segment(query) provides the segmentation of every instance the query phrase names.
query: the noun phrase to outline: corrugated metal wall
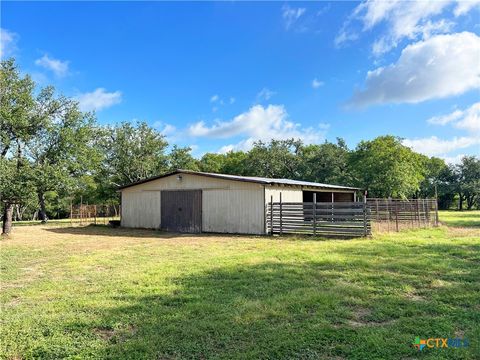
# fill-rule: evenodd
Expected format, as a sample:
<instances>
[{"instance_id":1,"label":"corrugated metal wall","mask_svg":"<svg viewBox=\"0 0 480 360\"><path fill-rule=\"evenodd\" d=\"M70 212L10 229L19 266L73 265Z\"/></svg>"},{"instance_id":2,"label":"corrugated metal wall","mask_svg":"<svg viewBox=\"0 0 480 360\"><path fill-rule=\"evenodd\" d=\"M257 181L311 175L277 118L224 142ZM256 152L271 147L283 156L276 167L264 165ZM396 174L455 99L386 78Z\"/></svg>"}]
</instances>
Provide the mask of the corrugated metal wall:
<instances>
[{"instance_id":1,"label":"corrugated metal wall","mask_svg":"<svg viewBox=\"0 0 480 360\"><path fill-rule=\"evenodd\" d=\"M242 189L230 190L203 190L203 231L208 232L235 233L264 234L264 219L263 186L259 185L257 189L253 190Z\"/></svg>"},{"instance_id":2,"label":"corrugated metal wall","mask_svg":"<svg viewBox=\"0 0 480 360\"><path fill-rule=\"evenodd\" d=\"M161 190L176 190L199 189L203 190L202 210L202 230L206 232L264 234L264 202L263 185L252 183L227 180L189 174L181 174L181 180L177 180L177 174L128 188L122 190L122 226L144 228L160 228Z\"/></svg>"},{"instance_id":3,"label":"corrugated metal wall","mask_svg":"<svg viewBox=\"0 0 480 360\"><path fill-rule=\"evenodd\" d=\"M265 204L269 204L271 200L271 196L273 196L273 202L280 202L280 193L282 193L282 202L303 202L303 192L301 188L287 188L279 186L266 186L265 191Z\"/></svg>"},{"instance_id":4,"label":"corrugated metal wall","mask_svg":"<svg viewBox=\"0 0 480 360\"><path fill-rule=\"evenodd\" d=\"M160 198L160 191L122 191L122 208L121 225L125 227L144 228L149 228L156 229L160 227L160 211L161 207Z\"/></svg>"}]
</instances>

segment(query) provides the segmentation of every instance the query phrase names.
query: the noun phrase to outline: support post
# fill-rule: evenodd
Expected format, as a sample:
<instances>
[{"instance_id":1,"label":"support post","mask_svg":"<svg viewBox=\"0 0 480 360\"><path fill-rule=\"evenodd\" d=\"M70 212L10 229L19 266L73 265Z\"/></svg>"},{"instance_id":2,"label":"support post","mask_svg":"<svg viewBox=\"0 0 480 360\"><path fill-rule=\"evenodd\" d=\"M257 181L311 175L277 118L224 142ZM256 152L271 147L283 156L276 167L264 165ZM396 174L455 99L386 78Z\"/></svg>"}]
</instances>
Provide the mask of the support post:
<instances>
[{"instance_id":1,"label":"support post","mask_svg":"<svg viewBox=\"0 0 480 360\"><path fill-rule=\"evenodd\" d=\"M367 198L366 193L365 191L365 195L363 199L363 220L364 230L364 234L365 238L368 234L367 221Z\"/></svg>"},{"instance_id":2,"label":"support post","mask_svg":"<svg viewBox=\"0 0 480 360\"><path fill-rule=\"evenodd\" d=\"M316 194L314 191L313 196L313 210L313 233L315 237L316 235Z\"/></svg>"},{"instance_id":3,"label":"support post","mask_svg":"<svg viewBox=\"0 0 480 360\"><path fill-rule=\"evenodd\" d=\"M395 213L396 227L396 231L399 232L398 214L398 201L396 201L395 204Z\"/></svg>"},{"instance_id":4,"label":"support post","mask_svg":"<svg viewBox=\"0 0 480 360\"><path fill-rule=\"evenodd\" d=\"M387 231L390 231L390 214L389 199L385 199L386 213L387 218L388 222L387 223Z\"/></svg>"},{"instance_id":5,"label":"support post","mask_svg":"<svg viewBox=\"0 0 480 360\"><path fill-rule=\"evenodd\" d=\"M420 227L420 219L419 210L418 199L415 199L416 211L416 217L417 223L417 227Z\"/></svg>"},{"instance_id":6,"label":"support post","mask_svg":"<svg viewBox=\"0 0 480 360\"><path fill-rule=\"evenodd\" d=\"M274 228L273 227L273 195L271 196L270 209L270 235L273 235Z\"/></svg>"},{"instance_id":7,"label":"support post","mask_svg":"<svg viewBox=\"0 0 480 360\"><path fill-rule=\"evenodd\" d=\"M431 224L430 217L430 203L428 199L427 199L423 201L425 202L426 200L425 212L426 210L425 216L426 214L426 222L428 225L429 228Z\"/></svg>"},{"instance_id":8,"label":"support post","mask_svg":"<svg viewBox=\"0 0 480 360\"><path fill-rule=\"evenodd\" d=\"M279 198L279 214L280 230L280 235L284 234L283 233L282 225L283 227L282 220L282 194L280 191Z\"/></svg>"},{"instance_id":9,"label":"support post","mask_svg":"<svg viewBox=\"0 0 480 360\"><path fill-rule=\"evenodd\" d=\"M72 199L71 197L70 206L70 224L72 227L73 223L73 208Z\"/></svg>"}]
</instances>

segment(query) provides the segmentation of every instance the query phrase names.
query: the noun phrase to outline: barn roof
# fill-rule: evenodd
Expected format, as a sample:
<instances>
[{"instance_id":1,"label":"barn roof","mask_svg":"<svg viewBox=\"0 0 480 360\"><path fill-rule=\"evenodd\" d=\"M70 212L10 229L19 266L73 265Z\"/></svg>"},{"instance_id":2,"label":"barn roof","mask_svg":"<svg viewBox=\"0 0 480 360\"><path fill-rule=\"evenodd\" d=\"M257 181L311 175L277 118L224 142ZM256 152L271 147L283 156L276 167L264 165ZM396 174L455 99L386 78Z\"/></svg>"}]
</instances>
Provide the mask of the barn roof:
<instances>
[{"instance_id":1,"label":"barn roof","mask_svg":"<svg viewBox=\"0 0 480 360\"><path fill-rule=\"evenodd\" d=\"M310 187L322 189L354 190L360 190L360 188L328 184L286 179L279 179L259 177L242 176L225 174L199 172L188 170L178 169L176 171L163 175L153 177L119 187L119 190L151 181L174 175L179 174L189 174L236 181L250 182L268 185L286 185Z\"/></svg>"}]
</instances>

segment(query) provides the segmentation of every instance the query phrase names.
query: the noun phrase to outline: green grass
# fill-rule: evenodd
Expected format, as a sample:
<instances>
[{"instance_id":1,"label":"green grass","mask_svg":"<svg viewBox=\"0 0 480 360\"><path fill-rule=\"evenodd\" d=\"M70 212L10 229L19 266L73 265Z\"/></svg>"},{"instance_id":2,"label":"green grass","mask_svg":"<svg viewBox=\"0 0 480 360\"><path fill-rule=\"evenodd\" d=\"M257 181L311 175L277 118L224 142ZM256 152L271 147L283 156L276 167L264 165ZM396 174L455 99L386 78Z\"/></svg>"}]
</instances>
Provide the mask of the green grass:
<instances>
[{"instance_id":1,"label":"green grass","mask_svg":"<svg viewBox=\"0 0 480 360\"><path fill-rule=\"evenodd\" d=\"M13 237L0 241L1 291L0 358L23 359L91 358L168 359L408 359L480 359L480 231L476 229L452 229L444 227L381 235L372 239L336 240L227 236L178 236L149 231L88 227L82 228L16 227ZM468 348L428 349L419 352L411 347L415 337L461 337L470 340Z\"/></svg>"},{"instance_id":2,"label":"green grass","mask_svg":"<svg viewBox=\"0 0 480 360\"><path fill-rule=\"evenodd\" d=\"M450 226L476 227L480 227L480 210L475 210L471 211L439 211L439 220L443 223Z\"/></svg>"}]
</instances>

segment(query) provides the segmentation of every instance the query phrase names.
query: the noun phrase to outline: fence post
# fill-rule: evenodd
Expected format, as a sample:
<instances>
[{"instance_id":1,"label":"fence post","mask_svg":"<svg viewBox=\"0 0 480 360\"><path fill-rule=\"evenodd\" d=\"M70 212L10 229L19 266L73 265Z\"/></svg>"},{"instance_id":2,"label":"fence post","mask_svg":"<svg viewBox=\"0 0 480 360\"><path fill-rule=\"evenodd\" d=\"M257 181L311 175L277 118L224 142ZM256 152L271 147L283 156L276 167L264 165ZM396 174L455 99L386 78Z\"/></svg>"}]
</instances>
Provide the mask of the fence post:
<instances>
[{"instance_id":1,"label":"fence post","mask_svg":"<svg viewBox=\"0 0 480 360\"><path fill-rule=\"evenodd\" d=\"M397 233L399 231L398 216L398 203L396 200L395 205L395 217L396 225L396 229Z\"/></svg>"},{"instance_id":2,"label":"fence post","mask_svg":"<svg viewBox=\"0 0 480 360\"><path fill-rule=\"evenodd\" d=\"M438 201L439 200L435 199L435 227L437 227L439 223L438 212Z\"/></svg>"},{"instance_id":3,"label":"fence post","mask_svg":"<svg viewBox=\"0 0 480 360\"><path fill-rule=\"evenodd\" d=\"M427 226L426 217L425 200L426 199L421 199L422 201L422 211L423 225L426 229Z\"/></svg>"},{"instance_id":4,"label":"fence post","mask_svg":"<svg viewBox=\"0 0 480 360\"><path fill-rule=\"evenodd\" d=\"M426 199L426 208L425 206L426 214L426 221L428 225L429 228L431 224L430 217L430 203L428 199Z\"/></svg>"},{"instance_id":5,"label":"fence post","mask_svg":"<svg viewBox=\"0 0 480 360\"><path fill-rule=\"evenodd\" d=\"M281 236L283 232L282 225L282 194L280 191L279 198L279 214L280 230L280 234Z\"/></svg>"},{"instance_id":6,"label":"fence post","mask_svg":"<svg viewBox=\"0 0 480 360\"><path fill-rule=\"evenodd\" d=\"M316 194L314 191L313 196L313 233L315 237L316 235Z\"/></svg>"},{"instance_id":7,"label":"fence post","mask_svg":"<svg viewBox=\"0 0 480 360\"><path fill-rule=\"evenodd\" d=\"M364 234L365 238L368 234L367 223L367 200L366 193L363 199L363 220L364 230Z\"/></svg>"},{"instance_id":8,"label":"fence post","mask_svg":"<svg viewBox=\"0 0 480 360\"><path fill-rule=\"evenodd\" d=\"M270 209L270 234L273 235L273 230L274 232L273 225L273 195L271 196Z\"/></svg>"},{"instance_id":9,"label":"fence post","mask_svg":"<svg viewBox=\"0 0 480 360\"><path fill-rule=\"evenodd\" d=\"M386 214L388 222L387 223L387 231L390 231L390 225L391 217L390 212L389 199L385 199L386 209L387 214Z\"/></svg>"}]
</instances>

